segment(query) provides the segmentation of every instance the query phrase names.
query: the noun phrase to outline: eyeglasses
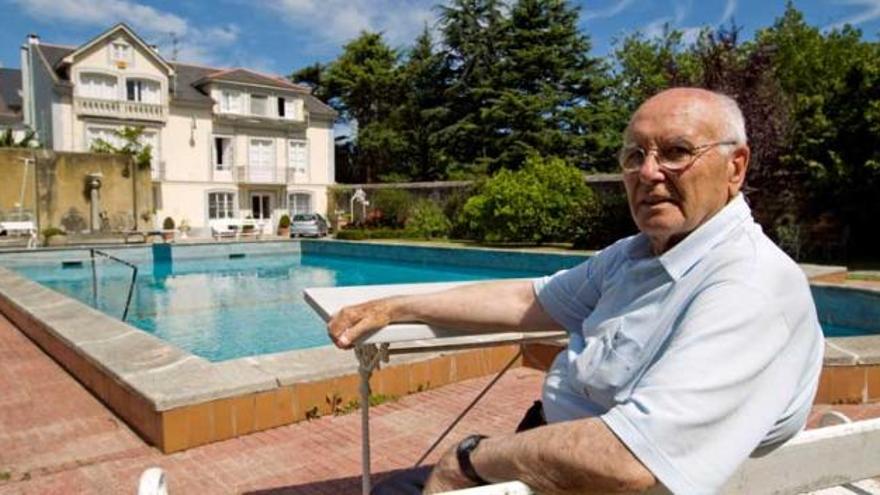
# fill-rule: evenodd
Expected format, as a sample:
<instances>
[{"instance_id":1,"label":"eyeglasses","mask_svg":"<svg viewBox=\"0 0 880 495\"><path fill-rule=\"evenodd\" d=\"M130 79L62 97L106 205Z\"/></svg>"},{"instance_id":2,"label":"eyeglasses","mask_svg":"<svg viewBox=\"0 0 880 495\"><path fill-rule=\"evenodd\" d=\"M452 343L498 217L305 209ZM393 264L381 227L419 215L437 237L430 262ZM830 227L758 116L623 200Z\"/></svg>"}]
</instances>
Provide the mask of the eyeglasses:
<instances>
[{"instance_id":1,"label":"eyeglasses","mask_svg":"<svg viewBox=\"0 0 880 495\"><path fill-rule=\"evenodd\" d=\"M624 173L633 173L638 171L647 159L649 154L654 153L659 167L666 171L681 172L693 165L700 156L713 147L717 146L738 144L734 139L709 143L694 147L682 144L673 144L658 147L652 150L646 150L641 147L626 147L621 150L619 156L619 163Z\"/></svg>"}]
</instances>

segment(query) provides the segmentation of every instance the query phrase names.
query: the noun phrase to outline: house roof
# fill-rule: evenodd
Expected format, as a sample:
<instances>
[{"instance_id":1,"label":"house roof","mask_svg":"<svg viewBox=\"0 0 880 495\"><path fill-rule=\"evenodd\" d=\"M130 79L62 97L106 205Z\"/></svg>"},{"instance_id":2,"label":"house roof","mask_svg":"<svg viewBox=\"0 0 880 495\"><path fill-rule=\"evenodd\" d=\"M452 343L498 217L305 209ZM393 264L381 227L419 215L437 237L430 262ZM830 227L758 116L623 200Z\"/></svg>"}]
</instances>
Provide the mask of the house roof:
<instances>
[{"instance_id":1,"label":"house roof","mask_svg":"<svg viewBox=\"0 0 880 495\"><path fill-rule=\"evenodd\" d=\"M84 53L101 41L112 36L123 33L133 40L137 44L163 68L169 72L173 72L173 68L169 64L163 57L131 29L124 23L119 23L93 38L84 44L79 46L72 52L65 56L64 62L72 62L74 58Z\"/></svg>"},{"instance_id":2,"label":"house roof","mask_svg":"<svg viewBox=\"0 0 880 495\"><path fill-rule=\"evenodd\" d=\"M72 53L76 50L76 47L49 44L45 43L41 43L36 45L43 54L50 66L58 72L59 67L64 58Z\"/></svg>"},{"instance_id":3,"label":"house roof","mask_svg":"<svg viewBox=\"0 0 880 495\"><path fill-rule=\"evenodd\" d=\"M8 125L20 123L22 119L21 109L22 103L20 92L22 87L21 71L18 69L0 68L0 124Z\"/></svg>"},{"instance_id":4,"label":"house roof","mask_svg":"<svg viewBox=\"0 0 880 495\"><path fill-rule=\"evenodd\" d=\"M298 93L303 97L306 110L312 115L333 118L338 115L334 109L312 95L309 87L294 83L280 76L265 74L247 68L219 68L181 62L166 62L175 75L172 98L175 102L202 104L214 104L213 99L200 87L209 82L228 82L247 85L260 85ZM79 47L52 44L42 42L36 45L50 66L62 81L69 81L69 73L63 69L66 58L84 50L109 34L122 29L143 43L125 24L118 24ZM18 88L21 87L19 71Z\"/></svg>"},{"instance_id":5,"label":"house roof","mask_svg":"<svg viewBox=\"0 0 880 495\"><path fill-rule=\"evenodd\" d=\"M208 74L197 84L202 84L214 81L220 81L267 86L300 92L307 92L309 88L293 83L286 79L276 76L272 76L260 73L249 69L241 68L230 68L228 69L218 69L214 72Z\"/></svg>"},{"instance_id":6,"label":"house roof","mask_svg":"<svg viewBox=\"0 0 880 495\"><path fill-rule=\"evenodd\" d=\"M210 73L216 71L215 68L172 62L172 65L176 72L176 79L173 90L173 100L177 101L193 103L214 104L213 99L208 95L196 87L195 83L203 78Z\"/></svg>"}]
</instances>

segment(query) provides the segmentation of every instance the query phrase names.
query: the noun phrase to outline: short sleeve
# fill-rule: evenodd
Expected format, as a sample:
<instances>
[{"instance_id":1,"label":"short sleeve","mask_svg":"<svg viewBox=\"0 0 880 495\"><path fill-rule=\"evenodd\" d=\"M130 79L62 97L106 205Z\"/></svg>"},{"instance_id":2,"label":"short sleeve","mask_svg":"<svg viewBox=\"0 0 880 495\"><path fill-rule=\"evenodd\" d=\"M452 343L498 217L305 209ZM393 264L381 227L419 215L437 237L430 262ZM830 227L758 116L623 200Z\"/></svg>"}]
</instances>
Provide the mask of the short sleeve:
<instances>
[{"instance_id":1,"label":"short sleeve","mask_svg":"<svg viewBox=\"0 0 880 495\"><path fill-rule=\"evenodd\" d=\"M732 282L717 285L699 293L682 315L676 332L665 351L647 370L628 398L601 416L605 423L657 478L674 493L715 493L762 441L787 410L802 383L801 377L814 365L810 356L788 355L792 333L783 315L776 310L760 290ZM804 414L794 420L785 439L792 436L803 426ZM810 347L795 345L796 349Z\"/></svg>"},{"instance_id":2,"label":"short sleeve","mask_svg":"<svg viewBox=\"0 0 880 495\"><path fill-rule=\"evenodd\" d=\"M570 269L560 271L550 276L535 279L533 285L535 293L543 309L558 323L570 333L578 332L584 319L593 311L599 299L600 293L595 268L597 257L593 257Z\"/></svg>"}]
</instances>

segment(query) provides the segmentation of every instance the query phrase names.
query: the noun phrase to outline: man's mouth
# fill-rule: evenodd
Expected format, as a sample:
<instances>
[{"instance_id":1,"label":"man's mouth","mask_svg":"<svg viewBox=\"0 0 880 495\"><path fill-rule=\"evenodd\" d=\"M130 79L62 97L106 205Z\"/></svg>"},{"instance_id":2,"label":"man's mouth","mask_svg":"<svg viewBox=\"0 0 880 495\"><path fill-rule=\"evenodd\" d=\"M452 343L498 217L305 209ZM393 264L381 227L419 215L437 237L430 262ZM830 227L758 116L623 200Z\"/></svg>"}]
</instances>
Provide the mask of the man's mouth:
<instances>
[{"instance_id":1,"label":"man's mouth","mask_svg":"<svg viewBox=\"0 0 880 495\"><path fill-rule=\"evenodd\" d=\"M670 203L674 204L675 202L673 198L662 196L650 196L643 199L641 203L646 206L653 206L666 203Z\"/></svg>"}]
</instances>

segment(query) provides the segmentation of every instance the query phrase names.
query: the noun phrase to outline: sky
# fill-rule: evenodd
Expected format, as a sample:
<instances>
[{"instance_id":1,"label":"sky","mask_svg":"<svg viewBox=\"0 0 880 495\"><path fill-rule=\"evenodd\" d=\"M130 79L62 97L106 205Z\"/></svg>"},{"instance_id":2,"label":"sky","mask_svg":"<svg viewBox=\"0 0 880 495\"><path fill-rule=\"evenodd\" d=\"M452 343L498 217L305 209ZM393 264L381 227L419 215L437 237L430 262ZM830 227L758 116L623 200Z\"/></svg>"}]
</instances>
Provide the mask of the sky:
<instances>
[{"instance_id":1,"label":"sky","mask_svg":"<svg viewBox=\"0 0 880 495\"><path fill-rule=\"evenodd\" d=\"M19 67L19 47L29 33L37 33L45 43L79 45L120 21L126 22L149 43L158 45L165 58L188 62L221 67L245 67L275 74L286 74L312 63L331 61L339 54L343 45L363 30L381 31L392 46L405 50L425 25L435 29L440 0L214 0L0 0L0 67ZM743 28L744 39L750 38L755 30L770 25L784 10L785 0L574 0L581 10L580 27L592 40L594 55L607 55L613 51L614 41L638 31L650 36L659 32L665 23L684 31L687 36L695 36L701 27L718 25L733 20ZM805 15L810 24L829 30L849 22L862 30L866 39L880 40L880 0L796 0L795 4Z\"/></svg>"}]
</instances>

